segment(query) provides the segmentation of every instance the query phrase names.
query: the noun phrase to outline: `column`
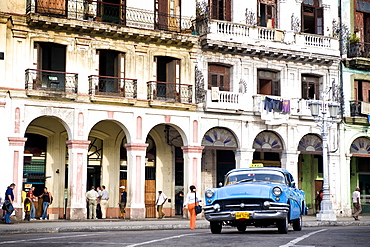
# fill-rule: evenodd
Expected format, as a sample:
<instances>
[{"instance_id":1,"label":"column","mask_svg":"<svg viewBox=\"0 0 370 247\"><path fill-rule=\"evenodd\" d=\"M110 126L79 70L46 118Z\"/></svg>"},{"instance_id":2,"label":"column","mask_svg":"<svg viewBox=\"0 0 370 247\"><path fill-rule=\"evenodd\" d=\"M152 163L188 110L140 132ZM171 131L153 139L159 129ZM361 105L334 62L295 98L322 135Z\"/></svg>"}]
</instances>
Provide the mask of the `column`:
<instances>
[{"instance_id":1,"label":"column","mask_svg":"<svg viewBox=\"0 0 370 247\"><path fill-rule=\"evenodd\" d=\"M23 177L23 168L24 156L23 158L24 150L24 146L27 138L19 137L8 137L9 145L11 150L13 150L13 162L12 166L13 174L9 174L7 187L12 183L16 184L15 190L13 192L15 197L14 200L14 205L13 205L16 210L16 216L18 219L22 219L22 214L23 210L22 201ZM8 179L3 177L2 179Z\"/></svg>"},{"instance_id":2,"label":"column","mask_svg":"<svg viewBox=\"0 0 370 247\"><path fill-rule=\"evenodd\" d=\"M87 176L87 154L90 141L82 140L70 140L66 142L68 149L69 156L68 171L68 203L66 215L67 219L86 219L86 199L85 195L87 190L86 186Z\"/></svg>"},{"instance_id":3,"label":"column","mask_svg":"<svg viewBox=\"0 0 370 247\"><path fill-rule=\"evenodd\" d=\"M236 169L237 168L247 168L252 164L253 158L253 154L255 150L253 149L247 150L249 149L237 149L235 152Z\"/></svg>"},{"instance_id":4,"label":"column","mask_svg":"<svg viewBox=\"0 0 370 247\"><path fill-rule=\"evenodd\" d=\"M136 220L144 219L145 217L145 161L146 151L148 144L144 143L126 143L125 146L127 150L127 163L128 161L127 172L128 177L127 180L128 202L128 206L129 214L131 219Z\"/></svg>"},{"instance_id":5,"label":"column","mask_svg":"<svg viewBox=\"0 0 370 247\"><path fill-rule=\"evenodd\" d=\"M289 171L292 175L295 181L297 186L298 186L298 177L299 179L298 172L298 160L300 152L298 151L284 151L283 150L281 159L282 167L283 168Z\"/></svg>"},{"instance_id":6,"label":"column","mask_svg":"<svg viewBox=\"0 0 370 247\"><path fill-rule=\"evenodd\" d=\"M204 148L203 146L182 146L181 149L183 150L184 160L184 194L186 195L189 190L189 187L192 185L196 186L197 190L197 195L198 197L202 197L203 193L203 191L201 191L202 186L201 185L201 166L202 152Z\"/></svg>"}]
</instances>

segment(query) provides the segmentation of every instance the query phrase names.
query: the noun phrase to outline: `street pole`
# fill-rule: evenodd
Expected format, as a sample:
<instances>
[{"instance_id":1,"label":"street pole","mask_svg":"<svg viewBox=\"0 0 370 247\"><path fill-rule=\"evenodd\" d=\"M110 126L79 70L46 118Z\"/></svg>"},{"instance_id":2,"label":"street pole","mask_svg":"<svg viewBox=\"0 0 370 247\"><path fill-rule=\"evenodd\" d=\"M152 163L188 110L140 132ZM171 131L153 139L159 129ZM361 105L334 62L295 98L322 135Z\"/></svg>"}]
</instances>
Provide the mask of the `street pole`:
<instances>
[{"instance_id":1,"label":"street pole","mask_svg":"<svg viewBox=\"0 0 370 247\"><path fill-rule=\"evenodd\" d=\"M321 202L321 207L320 211L316 216L318 221L337 221L336 216L332 208L332 203L330 199L329 182L329 173L328 150L328 131L330 123L327 118L327 113L325 105L325 102L322 102L322 110L321 125L322 147L323 169L323 198Z\"/></svg>"}]
</instances>

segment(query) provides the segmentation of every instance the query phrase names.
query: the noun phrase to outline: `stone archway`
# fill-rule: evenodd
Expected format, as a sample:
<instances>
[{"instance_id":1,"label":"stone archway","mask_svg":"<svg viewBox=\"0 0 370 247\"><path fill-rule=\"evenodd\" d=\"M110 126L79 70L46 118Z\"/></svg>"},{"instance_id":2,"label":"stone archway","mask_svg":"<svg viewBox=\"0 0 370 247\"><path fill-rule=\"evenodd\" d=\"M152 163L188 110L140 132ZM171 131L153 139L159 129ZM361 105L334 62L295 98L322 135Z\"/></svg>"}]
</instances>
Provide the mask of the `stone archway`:
<instances>
[{"instance_id":1,"label":"stone archway","mask_svg":"<svg viewBox=\"0 0 370 247\"><path fill-rule=\"evenodd\" d=\"M308 214L312 214L320 210L320 201L317 196L322 189L323 183L323 171L322 148L322 141L321 137L315 134L307 134L300 139L298 146L298 151L300 152L298 162L298 187L305 191L306 197L306 203L309 210Z\"/></svg>"},{"instance_id":2,"label":"stone archway","mask_svg":"<svg viewBox=\"0 0 370 247\"><path fill-rule=\"evenodd\" d=\"M370 196L370 139L367 137L359 137L352 142L350 148L350 152L352 156L350 164L350 187L352 192L358 186L360 187L361 197L366 198ZM362 200L362 213L370 213L370 204L367 200Z\"/></svg>"},{"instance_id":3,"label":"stone archway","mask_svg":"<svg viewBox=\"0 0 370 247\"><path fill-rule=\"evenodd\" d=\"M233 133L225 128L217 127L211 129L206 132L202 140L202 146L204 146L203 157L202 156L204 166L202 169L211 175L212 179L211 180L207 179L209 181L206 186L213 187L217 186L220 182L224 183L224 177L229 170L236 168L235 152L238 147L236 139Z\"/></svg>"},{"instance_id":4,"label":"stone archway","mask_svg":"<svg viewBox=\"0 0 370 247\"><path fill-rule=\"evenodd\" d=\"M253 163L261 163L265 166L281 167L281 153L283 150L283 145L281 140L279 136L275 133L271 131L263 131L258 134L254 140L253 145L253 149L255 149L253 156Z\"/></svg>"}]
</instances>

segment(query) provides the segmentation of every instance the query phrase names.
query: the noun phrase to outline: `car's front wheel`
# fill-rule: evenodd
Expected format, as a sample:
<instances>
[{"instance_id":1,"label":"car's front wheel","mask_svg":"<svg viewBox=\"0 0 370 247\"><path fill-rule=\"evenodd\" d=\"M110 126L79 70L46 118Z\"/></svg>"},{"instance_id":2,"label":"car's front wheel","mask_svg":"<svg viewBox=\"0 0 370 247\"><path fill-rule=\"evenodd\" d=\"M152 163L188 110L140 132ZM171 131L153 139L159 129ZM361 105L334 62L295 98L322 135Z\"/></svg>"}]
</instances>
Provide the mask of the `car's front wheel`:
<instances>
[{"instance_id":1,"label":"car's front wheel","mask_svg":"<svg viewBox=\"0 0 370 247\"><path fill-rule=\"evenodd\" d=\"M277 222L278 232L281 234L287 234L288 232L288 217L289 216L285 217L286 218Z\"/></svg>"},{"instance_id":2,"label":"car's front wheel","mask_svg":"<svg viewBox=\"0 0 370 247\"><path fill-rule=\"evenodd\" d=\"M216 221L211 221L210 223L210 227L212 234L220 234L222 230L222 222Z\"/></svg>"},{"instance_id":3,"label":"car's front wheel","mask_svg":"<svg viewBox=\"0 0 370 247\"><path fill-rule=\"evenodd\" d=\"M296 231L301 231L302 229L302 215L298 218L293 220L293 230Z\"/></svg>"}]
</instances>

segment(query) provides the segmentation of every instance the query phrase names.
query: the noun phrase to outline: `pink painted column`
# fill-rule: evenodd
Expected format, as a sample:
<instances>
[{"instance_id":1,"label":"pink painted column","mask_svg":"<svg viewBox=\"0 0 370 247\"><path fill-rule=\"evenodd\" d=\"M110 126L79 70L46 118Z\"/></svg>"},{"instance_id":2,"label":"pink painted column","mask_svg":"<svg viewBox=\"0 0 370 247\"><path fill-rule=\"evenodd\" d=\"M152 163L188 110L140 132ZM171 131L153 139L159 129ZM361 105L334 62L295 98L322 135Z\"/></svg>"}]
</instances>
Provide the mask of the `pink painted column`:
<instances>
[{"instance_id":1,"label":"pink painted column","mask_svg":"<svg viewBox=\"0 0 370 247\"><path fill-rule=\"evenodd\" d=\"M87 154L90 141L80 140L70 140L66 142L68 149L69 154L68 173L68 194L67 219L86 219L86 199L85 195L86 191L87 169Z\"/></svg>"},{"instance_id":2,"label":"pink painted column","mask_svg":"<svg viewBox=\"0 0 370 247\"><path fill-rule=\"evenodd\" d=\"M126 143L125 146L127 150L127 163L128 161L127 172L128 177L127 180L128 202L129 215L131 219L144 219L145 217L145 161L146 151L148 144L144 143Z\"/></svg>"},{"instance_id":3,"label":"pink painted column","mask_svg":"<svg viewBox=\"0 0 370 247\"><path fill-rule=\"evenodd\" d=\"M203 146L182 146L183 153L184 159L184 189L185 195L187 194L190 185L195 185L197 189L197 195L201 196L203 194L202 190L201 181L201 164L202 152L204 148Z\"/></svg>"},{"instance_id":4,"label":"pink painted column","mask_svg":"<svg viewBox=\"0 0 370 247\"><path fill-rule=\"evenodd\" d=\"M14 202L15 200L14 206L16 210L16 217L21 220L23 208L21 195L23 186L23 177L24 147L27 138L19 137L8 137L9 145L11 150L13 150L13 159L12 168L13 174L4 174L5 176L1 178L7 181L7 186L14 182L16 185L15 189L13 192L15 197Z\"/></svg>"}]
</instances>

